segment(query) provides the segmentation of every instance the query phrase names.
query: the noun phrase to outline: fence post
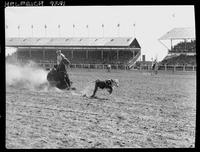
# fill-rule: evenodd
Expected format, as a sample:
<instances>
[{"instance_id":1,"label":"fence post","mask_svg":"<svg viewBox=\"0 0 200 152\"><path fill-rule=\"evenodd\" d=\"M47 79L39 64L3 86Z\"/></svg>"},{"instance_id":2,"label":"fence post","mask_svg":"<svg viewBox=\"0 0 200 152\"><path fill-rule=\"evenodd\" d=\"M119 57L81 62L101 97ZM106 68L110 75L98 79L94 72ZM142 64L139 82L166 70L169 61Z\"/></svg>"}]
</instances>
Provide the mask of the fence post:
<instances>
[{"instance_id":1,"label":"fence post","mask_svg":"<svg viewBox=\"0 0 200 152\"><path fill-rule=\"evenodd\" d=\"M183 67L183 71L185 71L185 64Z\"/></svg>"},{"instance_id":2,"label":"fence post","mask_svg":"<svg viewBox=\"0 0 200 152\"><path fill-rule=\"evenodd\" d=\"M193 72L194 70L194 64L193 66Z\"/></svg>"},{"instance_id":3,"label":"fence post","mask_svg":"<svg viewBox=\"0 0 200 152\"><path fill-rule=\"evenodd\" d=\"M167 67L165 63L164 68L165 66L165 71L167 71Z\"/></svg>"},{"instance_id":4,"label":"fence post","mask_svg":"<svg viewBox=\"0 0 200 152\"><path fill-rule=\"evenodd\" d=\"M176 70L176 65L174 65L174 73Z\"/></svg>"}]
</instances>

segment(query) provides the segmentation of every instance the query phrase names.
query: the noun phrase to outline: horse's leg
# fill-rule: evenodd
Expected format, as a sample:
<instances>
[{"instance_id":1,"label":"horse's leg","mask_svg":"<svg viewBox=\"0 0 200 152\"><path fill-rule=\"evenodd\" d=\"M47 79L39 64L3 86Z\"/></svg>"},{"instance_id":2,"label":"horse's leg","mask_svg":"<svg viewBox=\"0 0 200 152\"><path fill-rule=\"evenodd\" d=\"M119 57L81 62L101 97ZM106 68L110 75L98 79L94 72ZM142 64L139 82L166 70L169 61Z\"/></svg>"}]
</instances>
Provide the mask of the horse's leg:
<instances>
[{"instance_id":1,"label":"horse's leg","mask_svg":"<svg viewBox=\"0 0 200 152\"><path fill-rule=\"evenodd\" d=\"M68 82L66 80L65 73L60 74L62 75L62 79L61 79L64 85L68 88L69 88Z\"/></svg>"},{"instance_id":2,"label":"horse's leg","mask_svg":"<svg viewBox=\"0 0 200 152\"><path fill-rule=\"evenodd\" d=\"M65 89L67 84L66 83L65 79L64 78L64 74L60 72L57 73L57 77L59 81L59 82L56 86L60 89Z\"/></svg>"},{"instance_id":3,"label":"horse's leg","mask_svg":"<svg viewBox=\"0 0 200 152\"><path fill-rule=\"evenodd\" d=\"M67 83L70 88L71 86L70 80L68 74L65 74L65 78L66 82Z\"/></svg>"}]
</instances>

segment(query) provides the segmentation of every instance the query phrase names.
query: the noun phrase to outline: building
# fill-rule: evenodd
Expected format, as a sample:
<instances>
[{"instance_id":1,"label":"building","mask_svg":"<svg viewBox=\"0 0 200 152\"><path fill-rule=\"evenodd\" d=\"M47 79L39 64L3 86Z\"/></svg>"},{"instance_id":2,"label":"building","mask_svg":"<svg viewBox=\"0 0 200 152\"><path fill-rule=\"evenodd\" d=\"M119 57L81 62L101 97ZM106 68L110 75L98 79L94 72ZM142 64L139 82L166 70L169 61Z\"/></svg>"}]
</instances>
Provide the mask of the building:
<instances>
[{"instance_id":1,"label":"building","mask_svg":"<svg viewBox=\"0 0 200 152\"><path fill-rule=\"evenodd\" d=\"M159 40L168 50L168 53L161 63L161 64L176 65L196 65L196 42L195 33L195 29L193 28L187 27L189 28L175 28L171 30L161 37ZM165 40L169 40L170 42L170 47L169 47L163 42L161 42Z\"/></svg>"},{"instance_id":2,"label":"building","mask_svg":"<svg viewBox=\"0 0 200 152\"><path fill-rule=\"evenodd\" d=\"M182 55L180 54L189 55L196 55L196 42L195 33L195 29L190 27L186 27L188 28L175 28L171 30L162 36L159 40L168 50L168 56L173 55ZM168 47L163 41L165 40L169 40L170 42L170 47Z\"/></svg>"},{"instance_id":3,"label":"building","mask_svg":"<svg viewBox=\"0 0 200 152\"><path fill-rule=\"evenodd\" d=\"M128 37L124 37L102 38L74 38L68 37L70 38L6 38L6 47L17 47L17 58L25 60L29 59L33 60L37 62L45 61L46 60L56 62L56 50L61 49L63 54L64 54L68 57L72 64L127 64L139 57L141 53L141 48L136 38Z\"/></svg>"}]
</instances>

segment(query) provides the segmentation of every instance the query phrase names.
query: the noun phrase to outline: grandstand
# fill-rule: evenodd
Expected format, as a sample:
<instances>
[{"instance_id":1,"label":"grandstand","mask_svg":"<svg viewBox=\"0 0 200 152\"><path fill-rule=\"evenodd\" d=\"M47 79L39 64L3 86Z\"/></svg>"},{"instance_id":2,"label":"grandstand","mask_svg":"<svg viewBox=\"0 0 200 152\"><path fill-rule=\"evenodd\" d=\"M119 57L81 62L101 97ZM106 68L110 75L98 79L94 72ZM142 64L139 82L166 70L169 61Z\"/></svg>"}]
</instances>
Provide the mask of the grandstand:
<instances>
[{"instance_id":1,"label":"grandstand","mask_svg":"<svg viewBox=\"0 0 200 152\"><path fill-rule=\"evenodd\" d=\"M195 32L194 28L175 28L168 32L159 39L160 42L168 49L168 54L163 60L161 63L162 64L175 65L187 65L185 64L192 65L196 65L196 45ZM162 42L162 40L170 40L171 44L171 48L169 48L163 43ZM175 40L176 44L174 46L173 43Z\"/></svg>"},{"instance_id":2,"label":"grandstand","mask_svg":"<svg viewBox=\"0 0 200 152\"><path fill-rule=\"evenodd\" d=\"M132 66L135 60L139 58L141 52L141 48L136 38L129 37L97 38L72 38L70 37L66 38L6 38L6 47L17 47L17 58L25 60L31 59L37 62L45 61L49 61L56 62L56 50L61 49L63 54L64 54L68 57L72 64L112 64L127 65Z\"/></svg>"}]
</instances>

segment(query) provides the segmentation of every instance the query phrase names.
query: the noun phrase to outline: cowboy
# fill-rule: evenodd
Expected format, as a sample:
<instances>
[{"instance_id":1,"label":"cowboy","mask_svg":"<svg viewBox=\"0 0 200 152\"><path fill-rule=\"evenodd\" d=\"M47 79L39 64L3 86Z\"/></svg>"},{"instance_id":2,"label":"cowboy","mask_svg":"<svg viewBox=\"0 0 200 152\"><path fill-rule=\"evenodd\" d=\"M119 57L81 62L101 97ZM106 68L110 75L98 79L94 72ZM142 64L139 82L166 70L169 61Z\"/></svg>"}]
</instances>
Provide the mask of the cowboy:
<instances>
[{"instance_id":1,"label":"cowboy","mask_svg":"<svg viewBox=\"0 0 200 152\"><path fill-rule=\"evenodd\" d=\"M155 73L156 75L157 73L157 65L158 67L157 59L155 59L152 64L152 69Z\"/></svg>"},{"instance_id":2,"label":"cowboy","mask_svg":"<svg viewBox=\"0 0 200 152\"><path fill-rule=\"evenodd\" d=\"M111 70L111 65L109 64L108 63L107 68L108 72L112 71Z\"/></svg>"},{"instance_id":3,"label":"cowboy","mask_svg":"<svg viewBox=\"0 0 200 152\"><path fill-rule=\"evenodd\" d=\"M67 73L66 66L70 64L71 64L69 60L65 57L65 55L61 53L61 50L58 50L56 51L57 55L57 72L60 72L61 74L61 78L70 88L71 84ZM59 71L59 68L61 64L61 62L63 62L65 66L65 70L63 71Z\"/></svg>"},{"instance_id":4,"label":"cowboy","mask_svg":"<svg viewBox=\"0 0 200 152\"><path fill-rule=\"evenodd\" d=\"M60 64L62 60L63 59L67 60L68 64L70 64L70 62L65 56L62 52L61 54L61 50L58 50L56 51L57 55L57 65L61 65Z\"/></svg>"}]
</instances>

